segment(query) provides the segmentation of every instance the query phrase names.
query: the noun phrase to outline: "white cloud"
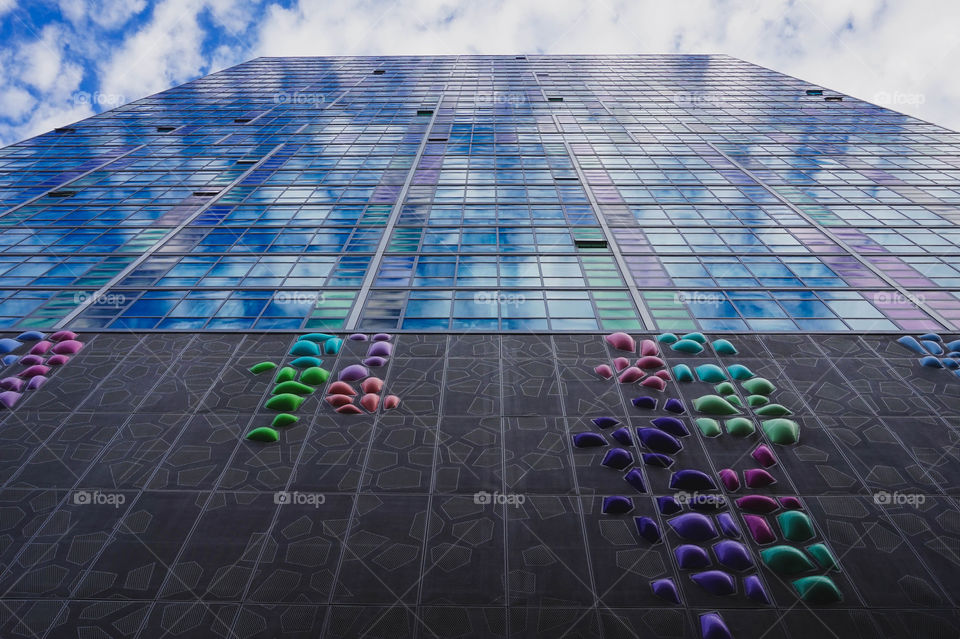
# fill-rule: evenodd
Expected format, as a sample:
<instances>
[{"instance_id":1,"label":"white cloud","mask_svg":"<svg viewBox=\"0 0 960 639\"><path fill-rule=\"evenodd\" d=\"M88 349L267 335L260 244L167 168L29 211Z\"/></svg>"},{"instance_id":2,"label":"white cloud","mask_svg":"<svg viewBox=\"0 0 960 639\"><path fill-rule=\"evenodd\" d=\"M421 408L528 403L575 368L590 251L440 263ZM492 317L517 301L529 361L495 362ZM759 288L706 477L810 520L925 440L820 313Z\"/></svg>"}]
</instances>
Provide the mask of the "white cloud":
<instances>
[{"instance_id":1,"label":"white cloud","mask_svg":"<svg viewBox=\"0 0 960 639\"><path fill-rule=\"evenodd\" d=\"M492 53L632 53L655 52L725 53L867 100L889 96L888 106L960 130L960 81L955 71L960 65L960 4L950 0L914 0L910 2L814 0L694 0L678 3L649 0L485 0L296 0L291 4L277 0L159 0L148 9L146 0L58 0L65 23L45 27L38 37L0 47L0 121L14 122L0 136L9 142L21 119L43 123L75 112L69 96L81 85L84 65L98 92L133 100L256 56ZM41 115L30 113L26 95L51 108ZM102 35L134 23L116 42ZM0 0L0 16L14 8L14 0ZM262 16L257 7L269 3Z\"/></svg>"}]
</instances>

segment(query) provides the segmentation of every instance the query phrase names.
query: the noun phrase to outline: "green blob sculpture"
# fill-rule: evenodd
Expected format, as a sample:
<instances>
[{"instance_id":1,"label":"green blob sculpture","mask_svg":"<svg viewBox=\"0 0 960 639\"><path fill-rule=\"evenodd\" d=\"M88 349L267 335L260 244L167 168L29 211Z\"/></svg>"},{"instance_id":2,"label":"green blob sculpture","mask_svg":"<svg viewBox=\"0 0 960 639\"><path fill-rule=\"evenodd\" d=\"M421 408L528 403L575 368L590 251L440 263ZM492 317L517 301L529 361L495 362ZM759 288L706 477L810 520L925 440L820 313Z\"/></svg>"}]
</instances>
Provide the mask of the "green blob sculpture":
<instances>
[{"instance_id":1,"label":"green blob sculpture","mask_svg":"<svg viewBox=\"0 0 960 639\"><path fill-rule=\"evenodd\" d=\"M736 380L741 381L753 378L755 375L749 368L741 364L734 364L727 367L727 370L731 377Z\"/></svg>"},{"instance_id":2,"label":"green blob sculpture","mask_svg":"<svg viewBox=\"0 0 960 639\"><path fill-rule=\"evenodd\" d=\"M727 380L727 377L723 370L719 366L712 364L705 364L696 367L696 372L699 379L704 382L713 383L721 382Z\"/></svg>"},{"instance_id":3,"label":"green blob sculpture","mask_svg":"<svg viewBox=\"0 0 960 639\"><path fill-rule=\"evenodd\" d=\"M703 350L703 346L694 340L683 339L671 344L670 348L675 351L690 354L700 354Z\"/></svg>"},{"instance_id":4,"label":"green blob sculpture","mask_svg":"<svg viewBox=\"0 0 960 639\"><path fill-rule=\"evenodd\" d=\"M767 379L760 377L745 380L742 385L749 393L754 394L769 395L776 390L776 387Z\"/></svg>"},{"instance_id":5,"label":"green blob sculpture","mask_svg":"<svg viewBox=\"0 0 960 639\"><path fill-rule=\"evenodd\" d=\"M272 394L275 395L290 393L298 395L309 395L315 391L312 387L297 381L287 381L279 384L273 389Z\"/></svg>"},{"instance_id":6,"label":"green blob sculpture","mask_svg":"<svg viewBox=\"0 0 960 639\"><path fill-rule=\"evenodd\" d=\"M782 513L777 516L778 524L785 539L792 541L806 541L814 537L815 534L811 520L806 514L800 511L791 510Z\"/></svg>"},{"instance_id":7,"label":"green blob sculpture","mask_svg":"<svg viewBox=\"0 0 960 639\"><path fill-rule=\"evenodd\" d=\"M718 436L722 433L720 425L718 421L712 418L696 418L696 425L704 436L709 437L714 437Z\"/></svg>"},{"instance_id":8,"label":"green blob sculpture","mask_svg":"<svg viewBox=\"0 0 960 639\"><path fill-rule=\"evenodd\" d=\"M674 378L680 382L690 382L694 381L693 373L689 366L685 364L677 364L673 369Z\"/></svg>"},{"instance_id":9,"label":"green blob sculpture","mask_svg":"<svg viewBox=\"0 0 960 639\"><path fill-rule=\"evenodd\" d=\"M736 390L734 386L729 382L723 382L716 385L714 388L717 394L724 395L728 395L735 394Z\"/></svg>"},{"instance_id":10,"label":"green blob sculpture","mask_svg":"<svg viewBox=\"0 0 960 639\"><path fill-rule=\"evenodd\" d=\"M699 332L692 332L681 336L680 340L691 340L696 342L702 345L707 343L707 338L703 333Z\"/></svg>"},{"instance_id":11,"label":"green blob sculpture","mask_svg":"<svg viewBox=\"0 0 960 639\"><path fill-rule=\"evenodd\" d=\"M799 579L792 582L794 588L804 602L816 604L828 604L841 602L843 599L842 595L833 580L826 576L820 575L816 575Z\"/></svg>"},{"instance_id":12,"label":"green blob sculpture","mask_svg":"<svg viewBox=\"0 0 960 639\"><path fill-rule=\"evenodd\" d=\"M712 346L715 352L720 355L735 355L739 353L732 343L725 339L719 339L712 342Z\"/></svg>"},{"instance_id":13,"label":"green blob sculpture","mask_svg":"<svg viewBox=\"0 0 960 639\"><path fill-rule=\"evenodd\" d=\"M826 545L822 543L817 543L811 545L806 548L810 555L812 555L821 567L830 570L839 571L839 566L832 553Z\"/></svg>"},{"instance_id":14,"label":"green blob sculpture","mask_svg":"<svg viewBox=\"0 0 960 639\"><path fill-rule=\"evenodd\" d=\"M673 333L664 333L657 336L657 340L659 343L670 344L677 342L679 338Z\"/></svg>"},{"instance_id":15,"label":"green blob sculpture","mask_svg":"<svg viewBox=\"0 0 960 639\"><path fill-rule=\"evenodd\" d=\"M273 429L280 428L288 426L299 421L299 417L286 413L281 413L274 418L272 424Z\"/></svg>"},{"instance_id":16,"label":"green blob sculpture","mask_svg":"<svg viewBox=\"0 0 960 639\"><path fill-rule=\"evenodd\" d=\"M763 406L770 402L769 398L763 395L749 395L747 398L747 404L752 408Z\"/></svg>"},{"instance_id":17,"label":"green blob sculpture","mask_svg":"<svg viewBox=\"0 0 960 639\"><path fill-rule=\"evenodd\" d=\"M799 437L799 426L795 421L783 418L764 420L761 424L764 432L772 443L780 445L790 445L796 443Z\"/></svg>"},{"instance_id":18,"label":"green blob sculpture","mask_svg":"<svg viewBox=\"0 0 960 639\"><path fill-rule=\"evenodd\" d=\"M300 378L300 381L313 386L318 386L324 383L329 379L330 373L328 370L320 367L310 367L303 371Z\"/></svg>"},{"instance_id":19,"label":"green blob sculpture","mask_svg":"<svg viewBox=\"0 0 960 639\"><path fill-rule=\"evenodd\" d=\"M712 394L699 397L693 400L694 408L699 412L707 414L726 415L732 415L739 414L739 410L722 397Z\"/></svg>"},{"instance_id":20,"label":"green blob sculpture","mask_svg":"<svg viewBox=\"0 0 960 639\"><path fill-rule=\"evenodd\" d=\"M806 556L802 551L791 546L783 545L777 545L760 551L763 562L772 570L777 573L783 575L791 575L800 573L815 569L815 565Z\"/></svg>"},{"instance_id":21,"label":"green blob sculpture","mask_svg":"<svg viewBox=\"0 0 960 639\"><path fill-rule=\"evenodd\" d=\"M278 441L279 435L277 431L270 427L260 427L251 431L246 435L246 439L253 441L272 443Z\"/></svg>"},{"instance_id":22,"label":"green blob sculpture","mask_svg":"<svg viewBox=\"0 0 960 639\"><path fill-rule=\"evenodd\" d=\"M725 421L725 426L728 433L733 436L740 437L746 437L754 434L756 429L753 421L745 417L736 417Z\"/></svg>"},{"instance_id":23,"label":"green blob sculpture","mask_svg":"<svg viewBox=\"0 0 960 639\"><path fill-rule=\"evenodd\" d=\"M275 379L275 383L280 383L296 379L297 372L294 368L288 367L282 367L278 373Z\"/></svg>"},{"instance_id":24,"label":"green blob sculpture","mask_svg":"<svg viewBox=\"0 0 960 639\"><path fill-rule=\"evenodd\" d=\"M732 405L739 408L743 406L743 403L737 395L730 394L723 397Z\"/></svg>"},{"instance_id":25,"label":"green blob sculpture","mask_svg":"<svg viewBox=\"0 0 960 639\"><path fill-rule=\"evenodd\" d=\"M789 415L792 415L792 411L783 405L775 403L771 403L758 407L754 411L757 415L765 417L781 417Z\"/></svg>"},{"instance_id":26,"label":"green blob sculpture","mask_svg":"<svg viewBox=\"0 0 960 639\"><path fill-rule=\"evenodd\" d=\"M255 374L260 374L260 373L275 369L277 366L274 362L265 361L256 364L250 367L250 371Z\"/></svg>"},{"instance_id":27,"label":"green blob sculpture","mask_svg":"<svg viewBox=\"0 0 960 639\"><path fill-rule=\"evenodd\" d=\"M281 412L289 412L296 411L305 399L293 393L283 393L270 397L265 403L265 407L269 409Z\"/></svg>"}]
</instances>

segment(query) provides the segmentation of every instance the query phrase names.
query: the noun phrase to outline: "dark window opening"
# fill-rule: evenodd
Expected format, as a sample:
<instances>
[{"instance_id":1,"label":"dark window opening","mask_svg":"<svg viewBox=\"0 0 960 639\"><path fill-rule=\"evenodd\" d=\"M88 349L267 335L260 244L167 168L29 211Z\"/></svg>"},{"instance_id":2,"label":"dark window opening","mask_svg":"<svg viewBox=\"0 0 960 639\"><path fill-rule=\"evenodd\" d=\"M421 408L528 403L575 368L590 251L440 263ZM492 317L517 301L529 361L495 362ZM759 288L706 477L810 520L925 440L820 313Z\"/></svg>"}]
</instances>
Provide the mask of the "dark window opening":
<instances>
[{"instance_id":1,"label":"dark window opening","mask_svg":"<svg viewBox=\"0 0 960 639\"><path fill-rule=\"evenodd\" d=\"M417 111L417 115L420 116L430 116L434 113L432 109L418 109Z\"/></svg>"},{"instance_id":2,"label":"dark window opening","mask_svg":"<svg viewBox=\"0 0 960 639\"><path fill-rule=\"evenodd\" d=\"M74 190L55 190L49 192L48 197L63 198L74 196L78 193Z\"/></svg>"},{"instance_id":3,"label":"dark window opening","mask_svg":"<svg viewBox=\"0 0 960 639\"><path fill-rule=\"evenodd\" d=\"M377 69L373 71L373 75L384 75L385 71L386 70L381 69Z\"/></svg>"},{"instance_id":4,"label":"dark window opening","mask_svg":"<svg viewBox=\"0 0 960 639\"><path fill-rule=\"evenodd\" d=\"M578 249L604 249L608 248L607 240L575 240L575 247Z\"/></svg>"},{"instance_id":5,"label":"dark window opening","mask_svg":"<svg viewBox=\"0 0 960 639\"><path fill-rule=\"evenodd\" d=\"M250 118L235 118L233 123L243 124L251 122L253 120Z\"/></svg>"},{"instance_id":6,"label":"dark window opening","mask_svg":"<svg viewBox=\"0 0 960 639\"><path fill-rule=\"evenodd\" d=\"M819 96L823 95L823 90L817 89L810 89L806 90L806 95L811 96Z\"/></svg>"},{"instance_id":7,"label":"dark window opening","mask_svg":"<svg viewBox=\"0 0 960 639\"><path fill-rule=\"evenodd\" d=\"M518 60L525 60L527 59L526 56L515 56L515 59Z\"/></svg>"},{"instance_id":8,"label":"dark window opening","mask_svg":"<svg viewBox=\"0 0 960 639\"><path fill-rule=\"evenodd\" d=\"M54 129L54 132L59 133L72 133L76 132L76 129L71 127L60 127Z\"/></svg>"},{"instance_id":9,"label":"dark window opening","mask_svg":"<svg viewBox=\"0 0 960 639\"><path fill-rule=\"evenodd\" d=\"M563 102L565 98L561 97L548 97L548 101L551 102Z\"/></svg>"},{"instance_id":10,"label":"dark window opening","mask_svg":"<svg viewBox=\"0 0 960 639\"><path fill-rule=\"evenodd\" d=\"M203 197L210 197L218 195L221 191L194 191L192 196Z\"/></svg>"},{"instance_id":11,"label":"dark window opening","mask_svg":"<svg viewBox=\"0 0 960 639\"><path fill-rule=\"evenodd\" d=\"M177 128L173 126L157 126L156 128L157 132L164 133L166 133L174 131Z\"/></svg>"},{"instance_id":12,"label":"dark window opening","mask_svg":"<svg viewBox=\"0 0 960 639\"><path fill-rule=\"evenodd\" d=\"M826 100L824 101L833 102L840 102L843 100L842 96L829 96L824 98Z\"/></svg>"}]
</instances>

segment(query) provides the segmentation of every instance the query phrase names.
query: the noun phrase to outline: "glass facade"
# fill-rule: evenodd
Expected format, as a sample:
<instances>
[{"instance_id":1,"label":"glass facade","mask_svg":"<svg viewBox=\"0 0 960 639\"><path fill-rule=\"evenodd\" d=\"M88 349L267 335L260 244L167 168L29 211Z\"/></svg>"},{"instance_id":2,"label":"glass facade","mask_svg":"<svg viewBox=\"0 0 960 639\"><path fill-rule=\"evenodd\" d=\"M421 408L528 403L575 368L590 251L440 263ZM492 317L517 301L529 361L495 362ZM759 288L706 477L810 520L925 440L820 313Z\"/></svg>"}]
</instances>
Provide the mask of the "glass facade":
<instances>
[{"instance_id":1,"label":"glass facade","mask_svg":"<svg viewBox=\"0 0 960 639\"><path fill-rule=\"evenodd\" d=\"M960 143L952 132L727 56L480 56L257 59L0 150L0 328L277 330L512 331L685 330L924 331L960 328L960 271L951 257L960 251Z\"/></svg>"}]
</instances>

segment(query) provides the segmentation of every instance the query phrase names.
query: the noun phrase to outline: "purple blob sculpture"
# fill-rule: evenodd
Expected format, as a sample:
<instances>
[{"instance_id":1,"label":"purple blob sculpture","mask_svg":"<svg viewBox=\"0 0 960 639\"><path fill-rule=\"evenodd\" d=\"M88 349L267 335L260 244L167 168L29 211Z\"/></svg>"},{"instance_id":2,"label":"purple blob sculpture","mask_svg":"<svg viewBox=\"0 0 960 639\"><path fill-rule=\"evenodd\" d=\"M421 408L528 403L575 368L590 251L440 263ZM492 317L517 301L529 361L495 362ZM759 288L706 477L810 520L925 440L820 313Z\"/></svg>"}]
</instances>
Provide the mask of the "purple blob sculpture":
<instances>
[{"instance_id":1,"label":"purple blob sculpture","mask_svg":"<svg viewBox=\"0 0 960 639\"><path fill-rule=\"evenodd\" d=\"M578 448L599 447L606 446L607 442L601 434L590 432L574 433L573 438L574 446Z\"/></svg>"},{"instance_id":2,"label":"purple blob sculpture","mask_svg":"<svg viewBox=\"0 0 960 639\"><path fill-rule=\"evenodd\" d=\"M700 626L702 639L733 639L732 635L719 613L715 612L711 612L700 615Z\"/></svg>"},{"instance_id":3,"label":"purple blob sculpture","mask_svg":"<svg viewBox=\"0 0 960 639\"><path fill-rule=\"evenodd\" d=\"M651 590L656 596L667 601L678 605L681 603L678 591L676 586L672 580L668 578L651 581Z\"/></svg>"},{"instance_id":4,"label":"purple blob sculpture","mask_svg":"<svg viewBox=\"0 0 960 639\"><path fill-rule=\"evenodd\" d=\"M740 482L737 474L733 469L725 468L718 471L718 476L726 489L731 492L736 492L740 487Z\"/></svg>"},{"instance_id":5,"label":"purple blob sculpture","mask_svg":"<svg viewBox=\"0 0 960 639\"><path fill-rule=\"evenodd\" d=\"M713 548L719 562L728 568L738 571L741 571L753 567L753 561L746 547L740 542L729 540L722 540L714 544Z\"/></svg>"},{"instance_id":6,"label":"purple blob sculpture","mask_svg":"<svg viewBox=\"0 0 960 639\"><path fill-rule=\"evenodd\" d=\"M680 537L689 540L699 542L707 541L718 537L717 531L710 517L697 512L683 513L667 522Z\"/></svg>"},{"instance_id":7,"label":"purple blob sculpture","mask_svg":"<svg viewBox=\"0 0 960 639\"><path fill-rule=\"evenodd\" d=\"M702 569L710 566L710 560L706 551L699 546L690 544L683 544L675 548L674 553L679 567L685 570Z\"/></svg>"},{"instance_id":8,"label":"purple blob sculpture","mask_svg":"<svg viewBox=\"0 0 960 639\"><path fill-rule=\"evenodd\" d=\"M776 511L779 507L777 502L771 497L764 495L747 495L736 500L736 503L741 510L752 513L767 514Z\"/></svg>"},{"instance_id":9,"label":"purple blob sculpture","mask_svg":"<svg viewBox=\"0 0 960 639\"><path fill-rule=\"evenodd\" d=\"M633 463L633 455L628 451L621 448L613 448L606 453L601 463L602 465L619 470L622 470L629 466Z\"/></svg>"},{"instance_id":10,"label":"purple blob sculpture","mask_svg":"<svg viewBox=\"0 0 960 639\"><path fill-rule=\"evenodd\" d=\"M49 367L42 365L33 365L18 373L18 377L25 379L27 379L39 375L47 376L50 372Z\"/></svg>"},{"instance_id":11,"label":"purple blob sculpture","mask_svg":"<svg viewBox=\"0 0 960 639\"><path fill-rule=\"evenodd\" d=\"M768 605L771 603L769 597L764 588L758 576L759 575L748 575L744 580L744 590L748 599L760 603Z\"/></svg>"},{"instance_id":12,"label":"purple blob sculpture","mask_svg":"<svg viewBox=\"0 0 960 639\"><path fill-rule=\"evenodd\" d=\"M730 514L726 512L717 514L717 521L724 536L736 539L741 538L742 534L740 529L736 522Z\"/></svg>"},{"instance_id":13,"label":"purple blob sculpture","mask_svg":"<svg viewBox=\"0 0 960 639\"><path fill-rule=\"evenodd\" d=\"M784 509L789 510L803 510L803 506L799 498L795 496L783 496L778 498L780 504Z\"/></svg>"},{"instance_id":14,"label":"purple blob sculpture","mask_svg":"<svg viewBox=\"0 0 960 639\"><path fill-rule=\"evenodd\" d=\"M24 366L33 366L43 364L44 358L40 356L36 355L25 355L19 359L19 363Z\"/></svg>"},{"instance_id":15,"label":"purple blob sculpture","mask_svg":"<svg viewBox=\"0 0 960 639\"><path fill-rule=\"evenodd\" d=\"M368 339L367 335L360 333L354 333L347 338L352 341L367 341Z\"/></svg>"},{"instance_id":16,"label":"purple blob sculpture","mask_svg":"<svg viewBox=\"0 0 960 639\"><path fill-rule=\"evenodd\" d=\"M59 342L52 347L52 352L55 354L62 354L69 355L76 354L83 347L82 343L74 339L68 339Z\"/></svg>"},{"instance_id":17,"label":"purple blob sculpture","mask_svg":"<svg viewBox=\"0 0 960 639\"><path fill-rule=\"evenodd\" d=\"M12 409L16 402L20 399L21 395L20 393L13 391L6 391L1 393L0 394L0 405L2 405L8 409Z\"/></svg>"},{"instance_id":18,"label":"purple blob sculpture","mask_svg":"<svg viewBox=\"0 0 960 639\"><path fill-rule=\"evenodd\" d=\"M633 487L639 492L643 493L647 492L645 483L641 469L635 468L627 472L624 477L625 481Z\"/></svg>"},{"instance_id":19,"label":"purple blob sculpture","mask_svg":"<svg viewBox=\"0 0 960 639\"><path fill-rule=\"evenodd\" d=\"M622 422L612 417L606 416L594 418L591 420L598 428L607 428L618 425Z\"/></svg>"},{"instance_id":20,"label":"purple blob sculpture","mask_svg":"<svg viewBox=\"0 0 960 639\"><path fill-rule=\"evenodd\" d=\"M776 537L773 531L764 517L759 515L744 514L744 520L753 538L758 544L763 545L771 543L775 541Z\"/></svg>"},{"instance_id":21,"label":"purple blob sculpture","mask_svg":"<svg viewBox=\"0 0 960 639\"><path fill-rule=\"evenodd\" d=\"M26 390L37 390L46 382L48 378L41 375L31 377L26 386Z\"/></svg>"},{"instance_id":22,"label":"purple blob sculpture","mask_svg":"<svg viewBox=\"0 0 960 639\"><path fill-rule=\"evenodd\" d=\"M689 436L689 431L681 420L673 417L668 417L659 417L652 420L652 424L657 428L666 432L676 437L682 437Z\"/></svg>"},{"instance_id":23,"label":"purple blob sculpture","mask_svg":"<svg viewBox=\"0 0 960 639\"><path fill-rule=\"evenodd\" d=\"M664 406L664 409L669 412L676 414L681 414L685 413L685 409L681 401L675 398L668 398Z\"/></svg>"},{"instance_id":24,"label":"purple blob sculpture","mask_svg":"<svg viewBox=\"0 0 960 639\"><path fill-rule=\"evenodd\" d=\"M642 453L641 458L645 465L663 468L668 468L673 465L674 461L672 457L659 453Z\"/></svg>"},{"instance_id":25,"label":"purple blob sculpture","mask_svg":"<svg viewBox=\"0 0 960 639\"><path fill-rule=\"evenodd\" d=\"M775 479L770 473L763 469L748 469L744 471L745 484L749 488L762 488L776 483Z\"/></svg>"},{"instance_id":26,"label":"purple blob sculpture","mask_svg":"<svg viewBox=\"0 0 960 639\"><path fill-rule=\"evenodd\" d=\"M648 396L641 396L632 399L632 404L636 407L642 409L652 410L656 408L658 402L655 398Z\"/></svg>"},{"instance_id":27,"label":"purple blob sculpture","mask_svg":"<svg viewBox=\"0 0 960 639\"><path fill-rule=\"evenodd\" d=\"M384 333L376 333L371 339L376 342L383 341L391 341L391 335Z\"/></svg>"},{"instance_id":28,"label":"purple blob sculpture","mask_svg":"<svg viewBox=\"0 0 960 639\"><path fill-rule=\"evenodd\" d=\"M368 357L369 356L390 357L392 353L392 345L386 341L373 342L367 352Z\"/></svg>"},{"instance_id":29,"label":"purple blob sculpture","mask_svg":"<svg viewBox=\"0 0 960 639\"><path fill-rule=\"evenodd\" d=\"M657 428L642 427L636 429L637 436L642 445L656 452L667 454L675 454L681 451L683 446L678 440L671 435Z\"/></svg>"},{"instance_id":30,"label":"purple blob sculpture","mask_svg":"<svg viewBox=\"0 0 960 639\"><path fill-rule=\"evenodd\" d=\"M770 467L776 464L777 461L773 453L766 444L760 444L750 455L761 465L765 467Z\"/></svg>"},{"instance_id":31,"label":"purple blob sculpture","mask_svg":"<svg viewBox=\"0 0 960 639\"><path fill-rule=\"evenodd\" d=\"M694 469L685 469L676 471L671 475L669 487L675 490L695 491L706 490L716 490L717 486L712 478L704 472Z\"/></svg>"},{"instance_id":32,"label":"purple blob sculpture","mask_svg":"<svg viewBox=\"0 0 960 639\"><path fill-rule=\"evenodd\" d=\"M364 366L371 367L380 367L384 366L388 362L385 358L378 356L372 356L365 358L362 362Z\"/></svg>"},{"instance_id":33,"label":"purple blob sculpture","mask_svg":"<svg viewBox=\"0 0 960 639\"><path fill-rule=\"evenodd\" d=\"M661 496L656 498L657 506L660 513L666 515L670 515L678 513L682 511L682 505L672 496Z\"/></svg>"},{"instance_id":34,"label":"purple blob sculpture","mask_svg":"<svg viewBox=\"0 0 960 639\"><path fill-rule=\"evenodd\" d=\"M341 381L352 382L361 380L369 376L369 370L364 366L358 364L354 364L343 369L340 373L338 379Z\"/></svg>"},{"instance_id":35,"label":"purple blob sculpture","mask_svg":"<svg viewBox=\"0 0 960 639\"><path fill-rule=\"evenodd\" d=\"M19 392L23 389L24 383L22 379L15 377L7 377L0 380L0 389Z\"/></svg>"},{"instance_id":36,"label":"purple blob sculpture","mask_svg":"<svg viewBox=\"0 0 960 639\"><path fill-rule=\"evenodd\" d=\"M634 505L632 501L629 497L621 496L610 496L604 498L602 506L602 514L626 514L633 510Z\"/></svg>"},{"instance_id":37,"label":"purple blob sculpture","mask_svg":"<svg viewBox=\"0 0 960 639\"><path fill-rule=\"evenodd\" d=\"M622 427L615 430L610 433L611 437L624 446L633 446L633 441L629 431L626 427Z\"/></svg>"},{"instance_id":38,"label":"purple blob sculpture","mask_svg":"<svg viewBox=\"0 0 960 639\"><path fill-rule=\"evenodd\" d=\"M736 591L736 586L734 578L728 572L717 570L711 570L692 574L691 579L700 586L712 594L717 595L733 595Z\"/></svg>"},{"instance_id":39,"label":"purple blob sculpture","mask_svg":"<svg viewBox=\"0 0 960 639\"><path fill-rule=\"evenodd\" d=\"M652 544L660 542L661 538L661 534L657 524L652 518L645 516L639 516L634 518L634 522L641 537Z\"/></svg>"}]
</instances>

